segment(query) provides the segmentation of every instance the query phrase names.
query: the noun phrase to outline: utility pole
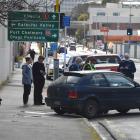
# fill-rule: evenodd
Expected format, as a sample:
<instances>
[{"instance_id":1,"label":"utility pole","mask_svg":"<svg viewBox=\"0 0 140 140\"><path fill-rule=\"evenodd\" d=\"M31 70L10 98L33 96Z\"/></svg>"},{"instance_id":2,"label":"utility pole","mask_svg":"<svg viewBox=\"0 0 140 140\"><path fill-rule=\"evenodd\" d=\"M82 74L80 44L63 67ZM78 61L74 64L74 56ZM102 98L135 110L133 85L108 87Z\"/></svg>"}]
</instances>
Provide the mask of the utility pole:
<instances>
[{"instance_id":1,"label":"utility pole","mask_svg":"<svg viewBox=\"0 0 140 140\"><path fill-rule=\"evenodd\" d=\"M45 55L46 55L46 67L48 67L48 46L46 41ZM45 9L47 13L47 0L46 1L46 9Z\"/></svg>"},{"instance_id":2,"label":"utility pole","mask_svg":"<svg viewBox=\"0 0 140 140\"><path fill-rule=\"evenodd\" d=\"M53 76L53 80L56 80L59 76L59 59L57 57L57 49L54 53L54 69ZM59 1L60 0L56 0L56 4L54 8L56 8L53 10L57 13L59 13L60 8ZM60 13L59 15L59 21L60 19ZM59 28L58 31L60 28L59 26Z\"/></svg>"},{"instance_id":3,"label":"utility pole","mask_svg":"<svg viewBox=\"0 0 140 140\"><path fill-rule=\"evenodd\" d=\"M131 39L132 38L130 38L132 34L132 30L131 17L132 16L131 11L131 2L130 0L129 11L129 30L131 30L131 33L128 37L128 42L129 48L128 53L130 53L130 49L131 45L130 46Z\"/></svg>"}]
</instances>

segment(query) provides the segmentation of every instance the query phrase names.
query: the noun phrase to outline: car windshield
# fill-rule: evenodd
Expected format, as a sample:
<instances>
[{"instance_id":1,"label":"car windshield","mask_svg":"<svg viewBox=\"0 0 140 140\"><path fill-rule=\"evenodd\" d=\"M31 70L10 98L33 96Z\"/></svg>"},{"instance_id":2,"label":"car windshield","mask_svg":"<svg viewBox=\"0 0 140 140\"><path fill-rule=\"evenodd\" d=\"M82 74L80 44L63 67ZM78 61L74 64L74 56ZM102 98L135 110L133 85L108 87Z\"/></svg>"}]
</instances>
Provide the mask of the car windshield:
<instances>
[{"instance_id":1,"label":"car windshield","mask_svg":"<svg viewBox=\"0 0 140 140\"><path fill-rule=\"evenodd\" d=\"M114 63L118 64L120 61L119 57L115 56L95 56L97 64L104 63Z\"/></svg>"},{"instance_id":2,"label":"car windshield","mask_svg":"<svg viewBox=\"0 0 140 140\"><path fill-rule=\"evenodd\" d=\"M81 78L82 77L76 76L68 76L67 79L67 83L73 84L77 84Z\"/></svg>"}]
</instances>

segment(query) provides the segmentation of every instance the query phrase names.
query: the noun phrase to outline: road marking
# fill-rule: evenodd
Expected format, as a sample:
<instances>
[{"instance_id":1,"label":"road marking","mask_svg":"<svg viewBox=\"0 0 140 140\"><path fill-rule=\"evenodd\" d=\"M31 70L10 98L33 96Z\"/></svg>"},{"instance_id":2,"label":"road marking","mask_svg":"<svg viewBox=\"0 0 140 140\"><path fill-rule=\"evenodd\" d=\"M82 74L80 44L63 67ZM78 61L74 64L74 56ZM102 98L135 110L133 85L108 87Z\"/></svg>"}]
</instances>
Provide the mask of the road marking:
<instances>
[{"instance_id":1,"label":"road marking","mask_svg":"<svg viewBox=\"0 0 140 140\"><path fill-rule=\"evenodd\" d=\"M35 111L37 112L31 111L25 111L24 113L28 114L41 115L48 115L55 114L55 112L46 112L48 113L43 112L39 112Z\"/></svg>"}]
</instances>

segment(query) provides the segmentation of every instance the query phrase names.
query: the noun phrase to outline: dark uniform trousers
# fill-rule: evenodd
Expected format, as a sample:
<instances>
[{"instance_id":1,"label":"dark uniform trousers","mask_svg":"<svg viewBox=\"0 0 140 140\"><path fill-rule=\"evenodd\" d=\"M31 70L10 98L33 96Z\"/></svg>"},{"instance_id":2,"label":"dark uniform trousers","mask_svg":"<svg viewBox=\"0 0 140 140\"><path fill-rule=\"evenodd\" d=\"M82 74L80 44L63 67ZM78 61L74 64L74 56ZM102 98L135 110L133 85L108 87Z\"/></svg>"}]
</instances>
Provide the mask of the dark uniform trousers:
<instances>
[{"instance_id":1,"label":"dark uniform trousers","mask_svg":"<svg viewBox=\"0 0 140 140\"><path fill-rule=\"evenodd\" d=\"M39 105L42 104L42 99L43 99L42 95L42 91L45 83L45 80L40 80L42 81L36 80L34 83L34 103L35 105Z\"/></svg>"}]
</instances>

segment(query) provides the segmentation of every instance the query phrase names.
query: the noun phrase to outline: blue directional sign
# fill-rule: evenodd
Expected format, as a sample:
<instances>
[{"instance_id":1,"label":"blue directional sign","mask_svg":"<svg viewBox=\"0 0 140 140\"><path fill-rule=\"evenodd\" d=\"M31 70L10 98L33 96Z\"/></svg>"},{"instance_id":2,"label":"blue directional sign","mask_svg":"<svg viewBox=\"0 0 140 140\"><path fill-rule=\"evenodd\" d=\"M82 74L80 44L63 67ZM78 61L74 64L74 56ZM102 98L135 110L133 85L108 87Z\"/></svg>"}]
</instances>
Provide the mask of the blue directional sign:
<instances>
[{"instance_id":1,"label":"blue directional sign","mask_svg":"<svg viewBox=\"0 0 140 140\"><path fill-rule=\"evenodd\" d=\"M51 43L50 48L51 46L51 51L54 51L52 52L56 51L58 46L57 43Z\"/></svg>"},{"instance_id":2,"label":"blue directional sign","mask_svg":"<svg viewBox=\"0 0 140 140\"><path fill-rule=\"evenodd\" d=\"M63 19L63 23L65 27L70 27L70 16L64 16Z\"/></svg>"}]
</instances>

